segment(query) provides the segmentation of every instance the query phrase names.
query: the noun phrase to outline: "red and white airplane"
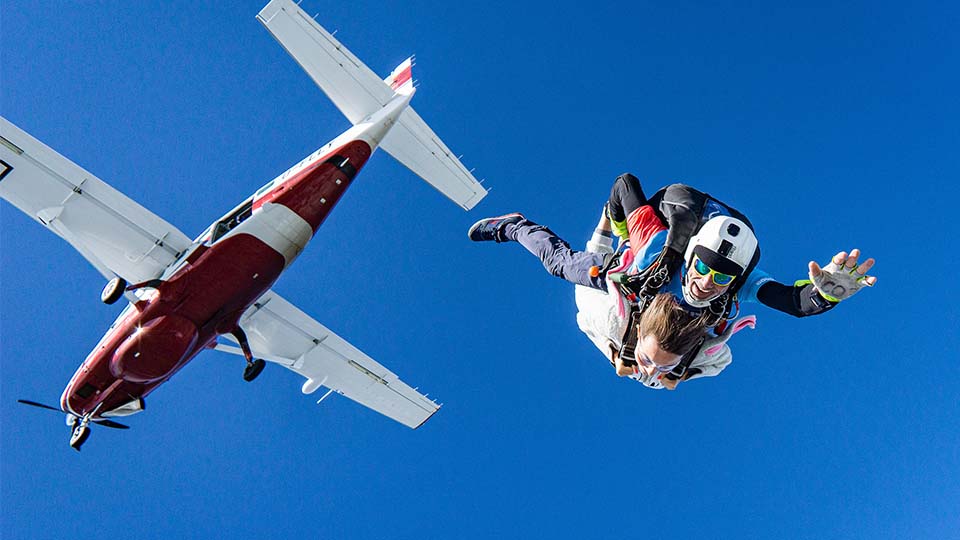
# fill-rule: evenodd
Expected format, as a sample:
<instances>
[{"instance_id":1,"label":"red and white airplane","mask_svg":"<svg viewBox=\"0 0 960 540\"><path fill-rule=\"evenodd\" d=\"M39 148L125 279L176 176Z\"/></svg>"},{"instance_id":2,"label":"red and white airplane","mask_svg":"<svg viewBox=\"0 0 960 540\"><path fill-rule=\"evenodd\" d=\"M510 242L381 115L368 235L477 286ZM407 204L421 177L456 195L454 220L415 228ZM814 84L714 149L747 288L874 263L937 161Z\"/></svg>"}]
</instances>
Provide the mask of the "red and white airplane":
<instances>
[{"instance_id":1,"label":"red and white airplane","mask_svg":"<svg viewBox=\"0 0 960 540\"><path fill-rule=\"evenodd\" d=\"M76 372L61 396L60 407L72 428L70 445L78 450L89 435L91 422L112 427L126 427L109 419L143 411L145 397L206 348L243 355L248 363L243 378L253 380L270 360L306 377L302 392L310 395L322 386L339 393L415 429L440 407L401 381L398 377L269 289L297 257L375 150L380 147L466 210L472 208L487 192L409 105L415 91L411 77L412 62L408 58L383 81L291 0L272 0L257 17L347 117L354 126L263 186L192 241L182 232L0 116L0 196L67 241L109 280L101 299L111 304L123 296L130 302ZM233 340L239 347L217 340L221 335Z\"/></svg>"}]
</instances>

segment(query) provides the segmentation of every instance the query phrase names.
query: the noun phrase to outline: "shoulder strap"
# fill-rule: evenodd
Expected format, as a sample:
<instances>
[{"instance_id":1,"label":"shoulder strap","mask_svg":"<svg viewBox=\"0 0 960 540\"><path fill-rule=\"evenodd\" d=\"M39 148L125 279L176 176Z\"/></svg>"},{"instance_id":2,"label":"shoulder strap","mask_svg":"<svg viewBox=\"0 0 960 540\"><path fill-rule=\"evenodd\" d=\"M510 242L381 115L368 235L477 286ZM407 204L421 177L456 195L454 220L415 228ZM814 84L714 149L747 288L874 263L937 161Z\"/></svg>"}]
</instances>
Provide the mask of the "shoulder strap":
<instances>
[{"instance_id":1,"label":"shoulder strap","mask_svg":"<svg viewBox=\"0 0 960 540\"><path fill-rule=\"evenodd\" d=\"M638 337L635 329L640 320L641 312L636 309L631 309L627 325L621 340L621 347L619 354L621 361L629 365L636 364L635 355L636 348L638 344Z\"/></svg>"},{"instance_id":2,"label":"shoulder strap","mask_svg":"<svg viewBox=\"0 0 960 540\"><path fill-rule=\"evenodd\" d=\"M699 353L706 339L706 334L699 340L698 344L682 357L680 363L669 373L664 376L669 379L674 380L681 379L686 373L690 365Z\"/></svg>"}]
</instances>

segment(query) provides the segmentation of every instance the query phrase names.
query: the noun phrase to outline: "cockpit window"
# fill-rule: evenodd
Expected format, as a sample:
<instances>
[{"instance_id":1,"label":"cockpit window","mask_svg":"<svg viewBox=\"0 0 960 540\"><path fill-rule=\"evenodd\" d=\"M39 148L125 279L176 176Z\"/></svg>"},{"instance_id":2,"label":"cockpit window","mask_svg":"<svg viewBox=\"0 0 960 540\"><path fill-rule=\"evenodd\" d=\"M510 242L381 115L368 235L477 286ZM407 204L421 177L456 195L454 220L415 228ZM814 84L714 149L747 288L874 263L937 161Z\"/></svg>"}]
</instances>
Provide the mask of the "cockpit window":
<instances>
[{"instance_id":1,"label":"cockpit window","mask_svg":"<svg viewBox=\"0 0 960 540\"><path fill-rule=\"evenodd\" d=\"M211 236L210 243L215 242L252 215L253 198L250 198L242 205L213 225L213 231Z\"/></svg>"}]
</instances>

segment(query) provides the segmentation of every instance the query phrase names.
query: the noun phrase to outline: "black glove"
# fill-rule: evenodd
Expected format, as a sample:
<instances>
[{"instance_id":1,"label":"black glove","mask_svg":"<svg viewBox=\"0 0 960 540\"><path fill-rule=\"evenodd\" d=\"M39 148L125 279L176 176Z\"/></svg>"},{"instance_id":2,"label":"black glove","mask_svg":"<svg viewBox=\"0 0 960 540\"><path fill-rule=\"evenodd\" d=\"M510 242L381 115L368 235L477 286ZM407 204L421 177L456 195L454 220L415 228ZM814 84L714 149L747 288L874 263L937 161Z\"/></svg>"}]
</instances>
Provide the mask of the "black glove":
<instances>
[{"instance_id":1,"label":"black glove","mask_svg":"<svg viewBox=\"0 0 960 540\"><path fill-rule=\"evenodd\" d=\"M667 284L679 268L683 260L682 254L673 249L665 246L657 260L656 267L645 281L643 287L643 295L647 297L651 297L659 292L660 289Z\"/></svg>"},{"instance_id":2,"label":"black glove","mask_svg":"<svg viewBox=\"0 0 960 540\"><path fill-rule=\"evenodd\" d=\"M669 247L664 247L658 259L658 266L667 268L668 275L672 275L681 267L683 260L683 254Z\"/></svg>"}]
</instances>

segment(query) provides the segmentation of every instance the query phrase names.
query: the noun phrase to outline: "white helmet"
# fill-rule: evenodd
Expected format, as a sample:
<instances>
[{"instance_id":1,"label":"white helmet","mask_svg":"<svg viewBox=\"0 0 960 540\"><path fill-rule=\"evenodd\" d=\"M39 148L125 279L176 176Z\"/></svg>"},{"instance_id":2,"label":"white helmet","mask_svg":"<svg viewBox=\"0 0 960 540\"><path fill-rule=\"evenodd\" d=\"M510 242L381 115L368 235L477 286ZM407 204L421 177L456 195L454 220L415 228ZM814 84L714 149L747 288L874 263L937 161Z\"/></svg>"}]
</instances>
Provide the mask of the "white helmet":
<instances>
[{"instance_id":1,"label":"white helmet","mask_svg":"<svg viewBox=\"0 0 960 540\"><path fill-rule=\"evenodd\" d=\"M718 216L707 221L688 243L684 259L688 267L693 263L693 256L696 255L711 268L719 272L737 276L742 278L758 248L757 238L749 226L741 220L728 216ZM686 303L692 306L701 308L709 305L711 301L697 300L689 293L689 283L684 276L682 290Z\"/></svg>"}]
</instances>

